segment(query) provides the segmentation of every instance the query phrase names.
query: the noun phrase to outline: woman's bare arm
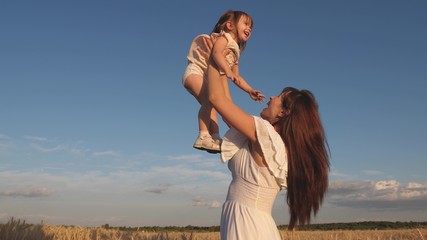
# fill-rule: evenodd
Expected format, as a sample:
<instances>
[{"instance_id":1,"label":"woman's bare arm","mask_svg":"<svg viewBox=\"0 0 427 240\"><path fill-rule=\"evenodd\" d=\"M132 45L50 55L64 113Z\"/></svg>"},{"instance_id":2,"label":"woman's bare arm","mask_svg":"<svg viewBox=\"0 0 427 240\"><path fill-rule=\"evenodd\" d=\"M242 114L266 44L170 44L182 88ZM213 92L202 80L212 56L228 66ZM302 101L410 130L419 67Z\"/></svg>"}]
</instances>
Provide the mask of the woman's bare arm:
<instances>
[{"instance_id":1,"label":"woman's bare arm","mask_svg":"<svg viewBox=\"0 0 427 240\"><path fill-rule=\"evenodd\" d=\"M256 141L255 123L253 116L249 115L235 104L231 99L227 98L223 88L222 83L219 72L218 67L211 59L208 66L208 86L209 100L213 106L226 122L233 127L246 136L252 142Z\"/></svg>"}]
</instances>

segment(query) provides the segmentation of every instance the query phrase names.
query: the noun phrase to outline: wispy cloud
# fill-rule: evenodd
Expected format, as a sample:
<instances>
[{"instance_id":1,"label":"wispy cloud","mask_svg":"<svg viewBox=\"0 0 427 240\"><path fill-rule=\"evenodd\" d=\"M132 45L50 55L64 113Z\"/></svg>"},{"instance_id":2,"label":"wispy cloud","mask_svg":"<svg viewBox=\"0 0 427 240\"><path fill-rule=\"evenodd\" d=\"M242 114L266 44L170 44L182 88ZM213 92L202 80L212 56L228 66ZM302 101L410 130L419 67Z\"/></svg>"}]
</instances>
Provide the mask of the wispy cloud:
<instances>
[{"instance_id":1,"label":"wispy cloud","mask_svg":"<svg viewBox=\"0 0 427 240\"><path fill-rule=\"evenodd\" d=\"M17 147L12 143L0 143L0 153L9 151L14 149Z\"/></svg>"},{"instance_id":2,"label":"wispy cloud","mask_svg":"<svg viewBox=\"0 0 427 240\"><path fill-rule=\"evenodd\" d=\"M158 194L161 194L167 191L171 186L170 184L162 184L156 187L150 188L149 188L145 191L148 192L154 193Z\"/></svg>"},{"instance_id":3,"label":"wispy cloud","mask_svg":"<svg viewBox=\"0 0 427 240\"><path fill-rule=\"evenodd\" d=\"M16 148L15 144L11 142L11 138L3 134L0 134L0 153L9 151L10 150L14 150L12 149Z\"/></svg>"},{"instance_id":4,"label":"wispy cloud","mask_svg":"<svg viewBox=\"0 0 427 240\"><path fill-rule=\"evenodd\" d=\"M328 194L329 202L335 205L356 208L362 208L374 210L416 210L418 209L423 210L427 209L427 183L421 183L411 182L405 185L402 184L395 180L384 180L382 181L334 181L330 183Z\"/></svg>"},{"instance_id":5,"label":"wispy cloud","mask_svg":"<svg viewBox=\"0 0 427 240\"><path fill-rule=\"evenodd\" d=\"M25 189L6 191L0 192L0 196L5 197L30 197L28 198L37 197L46 197L50 196L56 192L56 191L51 189L45 188L35 188L33 189Z\"/></svg>"},{"instance_id":6,"label":"wispy cloud","mask_svg":"<svg viewBox=\"0 0 427 240\"><path fill-rule=\"evenodd\" d=\"M54 147L49 148L43 147L37 144L30 144L30 147L35 150L39 152L46 153L50 153L55 152L62 151L66 148L65 147L64 145L58 145Z\"/></svg>"},{"instance_id":7,"label":"wispy cloud","mask_svg":"<svg viewBox=\"0 0 427 240\"><path fill-rule=\"evenodd\" d=\"M152 175L159 176L174 176L174 180L192 180L196 179L213 180L220 180L220 181L224 180L228 181L230 177L229 175L219 171L193 168L189 166L183 166L177 165L179 166L153 167L150 171Z\"/></svg>"},{"instance_id":8,"label":"wispy cloud","mask_svg":"<svg viewBox=\"0 0 427 240\"><path fill-rule=\"evenodd\" d=\"M333 168L332 168L330 172L330 176L333 177L339 178L342 179L347 179L351 177L349 174L343 173Z\"/></svg>"},{"instance_id":9,"label":"wispy cloud","mask_svg":"<svg viewBox=\"0 0 427 240\"><path fill-rule=\"evenodd\" d=\"M366 175L373 176L377 176L384 175L384 172L376 170L365 170L361 172L364 173Z\"/></svg>"},{"instance_id":10,"label":"wispy cloud","mask_svg":"<svg viewBox=\"0 0 427 240\"><path fill-rule=\"evenodd\" d=\"M25 136L25 139L35 141L47 141L48 139L44 137L32 136Z\"/></svg>"},{"instance_id":11,"label":"wispy cloud","mask_svg":"<svg viewBox=\"0 0 427 240\"><path fill-rule=\"evenodd\" d=\"M0 133L0 140L4 139L8 140L11 138L6 135Z\"/></svg>"},{"instance_id":12,"label":"wispy cloud","mask_svg":"<svg viewBox=\"0 0 427 240\"><path fill-rule=\"evenodd\" d=\"M198 207L218 208L221 207L221 202L217 200L208 200L200 196L198 196L192 199L193 204L191 205Z\"/></svg>"},{"instance_id":13,"label":"wispy cloud","mask_svg":"<svg viewBox=\"0 0 427 240\"><path fill-rule=\"evenodd\" d=\"M109 151L95 152L94 152L91 154L95 157L117 157L121 155L115 151L111 150L107 150Z\"/></svg>"}]
</instances>

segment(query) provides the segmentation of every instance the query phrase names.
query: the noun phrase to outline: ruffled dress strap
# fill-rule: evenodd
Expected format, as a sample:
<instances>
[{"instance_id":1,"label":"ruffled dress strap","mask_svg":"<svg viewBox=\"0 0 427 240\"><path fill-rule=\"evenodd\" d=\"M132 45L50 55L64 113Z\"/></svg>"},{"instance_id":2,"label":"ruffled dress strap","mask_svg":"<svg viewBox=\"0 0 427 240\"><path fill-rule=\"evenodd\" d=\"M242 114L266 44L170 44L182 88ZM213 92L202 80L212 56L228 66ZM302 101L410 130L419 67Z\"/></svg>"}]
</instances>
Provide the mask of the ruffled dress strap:
<instances>
[{"instance_id":1,"label":"ruffled dress strap","mask_svg":"<svg viewBox=\"0 0 427 240\"><path fill-rule=\"evenodd\" d=\"M287 153L285 145L280 135L276 131L272 125L267 121L259 117L254 116L255 121L257 138L269 170L273 175L276 179L277 182L282 189L287 188L288 161Z\"/></svg>"},{"instance_id":2,"label":"ruffled dress strap","mask_svg":"<svg viewBox=\"0 0 427 240\"><path fill-rule=\"evenodd\" d=\"M254 116L255 127L258 141L269 171L275 178L281 189L287 188L287 182L286 180L288 172L288 161L286 148L281 136L277 133L272 125L267 121L259 117ZM247 137L232 127L226 133L223 138L223 141L221 147L221 158L222 162L226 162L232 158L236 152L242 148L248 141Z\"/></svg>"},{"instance_id":3,"label":"ruffled dress strap","mask_svg":"<svg viewBox=\"0 0 427 240\"><path fill-rule=\"evenodd\" d=\"M225 163L226 162L230 160L234 155L235 153L241 149L248 140L246 136L241 133L234 128L230 128L225 134L222 139L221 150L221 161Z\"/></svg>"}]
</instances>

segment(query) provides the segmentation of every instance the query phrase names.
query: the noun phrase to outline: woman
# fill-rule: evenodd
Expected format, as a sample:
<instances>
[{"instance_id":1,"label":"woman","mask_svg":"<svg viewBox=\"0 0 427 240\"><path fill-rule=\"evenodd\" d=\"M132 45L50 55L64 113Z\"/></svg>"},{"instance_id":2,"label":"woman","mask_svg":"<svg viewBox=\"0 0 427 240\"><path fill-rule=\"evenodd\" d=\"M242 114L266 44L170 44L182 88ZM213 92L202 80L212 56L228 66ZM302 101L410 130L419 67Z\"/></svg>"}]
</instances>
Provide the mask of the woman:
<instances>
[{"instance_id":1,"label":"woman","mask_svg":"<svg viewBox=\"0 0 427 240\"><path fill-rule=\"evenodd\" d=\"M322 202L328 183L329 159L327 142L318 111L318 106L313 94L307 90L299 90L291 87L286 88L277 96L271 96L266 108L262 110L259 117L249 115L240 108L230 99L226 97L217 67L211 58L208 68L208 89L209 101L230 127L223 139L221 157L222 161L228 161L228 166L232 174L232 181L229 187L227 198L223 206L220 227L222 240L255 239L281 239L277 226L271 215L272 206L279 191L287 188L287 202L289 206L290 216L289 229L293 229L296 224L303 225L310 222L311 214L316 215ZM211 42L206 43L211 46Z\"/></svg>"}]
</instances>

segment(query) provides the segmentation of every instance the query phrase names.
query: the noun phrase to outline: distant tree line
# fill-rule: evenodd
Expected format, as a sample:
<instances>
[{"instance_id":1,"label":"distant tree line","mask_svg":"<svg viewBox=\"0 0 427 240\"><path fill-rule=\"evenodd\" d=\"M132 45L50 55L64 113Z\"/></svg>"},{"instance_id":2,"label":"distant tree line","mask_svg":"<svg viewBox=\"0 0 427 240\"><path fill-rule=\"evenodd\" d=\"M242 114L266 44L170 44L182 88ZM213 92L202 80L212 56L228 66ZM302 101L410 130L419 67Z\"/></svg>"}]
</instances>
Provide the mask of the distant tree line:
<instances>
[{"instance_id":1,"label":"distant tree line","mask_svg":"<svg viewBox=\"0 0 427 240\"><path fill-rule=\"evenodd\" d=\"M380 230L403 229L423 228L427 227L427 222L404 222L396 221L398 222L378 221L367 221L363 222L335 223L312 224L301 227L296 227L296 230ZM184 227L176 226L167 226L163 227L157 226L129 227L124 226L118 227L114 227L107 224L100 226L106 229L116 229L124 231L136 231L159 232L169 231L182 232L219 232L219 226L193 226L189 225ZM277 227L280 229L287 229L287 225L281 225Z\"/></svg>"},{"instance_id":2,"label":"distant tree line","mask_svg":"<svg viewBox=\"0 0 427 240\"><path fill-rule=\"evenodd\" d=\"M409 229L427 227L427 222L414 222L412 221L408 222L404 222L396 221L398 222L380 221L365 221L363 222L336 223L313 224L307 225L303 227L297 227L297 230L381 230L404 229ZM287 225L280 225L278 229L287 229Z\"/></svg>"}]
</instances>

